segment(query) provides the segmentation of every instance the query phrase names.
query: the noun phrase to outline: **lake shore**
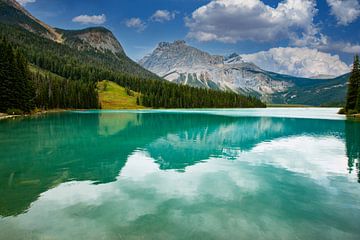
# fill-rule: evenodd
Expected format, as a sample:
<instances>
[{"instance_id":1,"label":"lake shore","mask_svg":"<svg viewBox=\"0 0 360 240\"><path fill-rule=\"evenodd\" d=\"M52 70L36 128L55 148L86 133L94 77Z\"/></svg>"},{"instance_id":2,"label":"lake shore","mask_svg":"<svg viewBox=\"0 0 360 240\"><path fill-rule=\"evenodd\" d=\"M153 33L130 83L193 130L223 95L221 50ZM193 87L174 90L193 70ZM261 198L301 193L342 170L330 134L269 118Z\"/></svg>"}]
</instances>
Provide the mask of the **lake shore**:
<instances>
[{"instance_id":1,"label":"lake shore","mask_svg":"<svg viewBox=\"0 0 360 240\"><path fill-rule=\"evenodd\" d=\"M68 111L71 109L52 109L50 110L38 110L33 112L33 113L21 115L10 115L6 113L0 113L0 120L3 120L11 118L24 117L40 115L51 113L55 113Z\"/></svg>"},{"instance_id":2,"label":"lake shore","mask_svg":"<svg viewBox=\"0 0 360 240\"><path fill-rule=\"evenodd\" d=\"M21 115L9 115L4 113L0 113L0 120L11 118L19 117Z\"/></svg>"}]
</instances>

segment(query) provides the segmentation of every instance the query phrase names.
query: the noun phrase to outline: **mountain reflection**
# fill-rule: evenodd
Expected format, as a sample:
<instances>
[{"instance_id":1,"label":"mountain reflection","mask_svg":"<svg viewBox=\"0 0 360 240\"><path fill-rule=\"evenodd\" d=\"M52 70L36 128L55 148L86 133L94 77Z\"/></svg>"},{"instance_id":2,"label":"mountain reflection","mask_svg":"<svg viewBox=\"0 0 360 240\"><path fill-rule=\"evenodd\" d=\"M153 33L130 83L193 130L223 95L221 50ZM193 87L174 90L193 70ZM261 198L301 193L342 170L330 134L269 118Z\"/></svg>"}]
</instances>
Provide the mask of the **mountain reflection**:
<instances>
[{"instance_id":1,"label":"mountain reflection","mask_svg":"<svg viewBox=\"0 0 360 240\"><path fill-rule=\"evenodd\" d=\"M130 155L138 149L145 149L156 162L161 170L170 170L185 171L186 167L208 159L213 156L230 157L236 157L231 152L248 151L263 142L267 142L279 138L307 135L316 136L334 136L338 138L345 139L349 158L349 168L351 172L359 158L359 129L358 125L341 121L277 118L238 117L193 113L139 113L133 112L125 113L64 113L12 121L1 121L0 126L0 216L16 215L23 212L45 191L67 181L83 181L88 180L100 184L115 181Z\"/></svg>"}]
</instances>

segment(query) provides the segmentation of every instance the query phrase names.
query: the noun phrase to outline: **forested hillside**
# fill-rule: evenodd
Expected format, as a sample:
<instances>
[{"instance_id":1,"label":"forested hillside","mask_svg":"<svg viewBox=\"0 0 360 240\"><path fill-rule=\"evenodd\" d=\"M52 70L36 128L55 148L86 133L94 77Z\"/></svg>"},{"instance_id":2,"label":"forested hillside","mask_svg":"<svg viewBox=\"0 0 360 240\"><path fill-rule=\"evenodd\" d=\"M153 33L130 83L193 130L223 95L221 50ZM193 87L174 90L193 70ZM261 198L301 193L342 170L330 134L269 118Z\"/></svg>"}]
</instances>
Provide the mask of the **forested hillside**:
<instances>
[{"instance_id":1,"label":"forested hillside","mask_svg":"<svg viewBox=\"0 0 360 240\"><path fill-rule=\"evenodd\" d=\"M28 63L20 48L15 48L4 39L0 39L0 69L0 112L19 113L26 112L31 112L35 107L44 109L61 108L99 108L98 95L94 83L89 81L85 82L80 80L78 81L71 81L47 72L42 72L36 67L30 71Z\"/></svg>"}]
</instances>

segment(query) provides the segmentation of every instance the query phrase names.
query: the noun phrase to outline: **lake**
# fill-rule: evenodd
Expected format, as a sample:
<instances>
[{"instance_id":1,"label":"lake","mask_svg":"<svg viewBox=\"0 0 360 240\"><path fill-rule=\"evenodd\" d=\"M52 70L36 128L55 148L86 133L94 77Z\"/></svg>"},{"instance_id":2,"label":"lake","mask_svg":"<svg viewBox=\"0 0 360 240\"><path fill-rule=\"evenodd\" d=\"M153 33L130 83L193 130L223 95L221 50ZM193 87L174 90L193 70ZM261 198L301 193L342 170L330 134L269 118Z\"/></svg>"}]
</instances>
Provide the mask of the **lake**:
<instances>
[{"instance_id":1,"label":"lake","mask_svg":"<svg viewBox=\"0 0 360 240\"><path fill-rule=\"evenodd\" d=\"M333 108L271 108L265 109L110 111L77 111L0 121L0 239L227 239L360 239L360 186L359 182L360 122L348 121Z\"/></svg>"}]
</instances>

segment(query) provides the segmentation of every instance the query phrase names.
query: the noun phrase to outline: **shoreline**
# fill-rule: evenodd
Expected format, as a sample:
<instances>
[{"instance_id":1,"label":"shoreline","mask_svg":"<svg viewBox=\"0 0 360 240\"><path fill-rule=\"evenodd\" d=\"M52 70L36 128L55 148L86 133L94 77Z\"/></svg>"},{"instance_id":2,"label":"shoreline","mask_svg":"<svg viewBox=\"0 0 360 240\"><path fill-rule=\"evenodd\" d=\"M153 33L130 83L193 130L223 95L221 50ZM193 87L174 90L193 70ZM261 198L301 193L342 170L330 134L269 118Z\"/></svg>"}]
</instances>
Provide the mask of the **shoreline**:
<instances>
[{"instance_id":1,"label":"shoreline","mask_svg":"<svg viewBox=\"0 0 360 240\"><path fill-rule=\"evenodd\" d=\"M92 110L90 109L51 109L49 110L36 110L33 112L29 114L19 115L11 115L4 113L0 113L0 120L13 119L20 117L28 117L47 114L56 113L58 113L70 111L81 111ZM140 110L138 111L157 110L191 110L187 108L161 109L141 108L137 109L133 108L125 108L121 109L92 109L94 110L117 111L115 110L124 111L130 110L131 111L135 111ZM320 108L318 109L324 108L328 108L326 107L322 107L298 106L291 106L291 105L287 107L284 105L280 107L270 106L266 107L269 109L274 108L274 109L289 108ZM338 114L345 116L349 119L351 119L360 120L360 114L354 114L350 115L346 114ZM198 110L202 109L196 108L194 109ZM247 109L249 108L245 108L243 109ZM208 110L210 109L206 109L204 110Z\"/></svg>"},{"instance_id":2,"label":"shoreline","mask_svg":"<svg viewBox=\"0 0 360 240\"><path fill-rule=\"evenodd\" d=\"M22 115L9 115L4 113L0 113L0 120L2 120L12 118L20 117Z\"/></svg>"},{"instance_id":3,"label":"shoreline","mask_svg":"<svg viewBox=\"0 0 360 240\"><path fill-rule=\"evenodd\" d=\"M68 111L74 109L50 109L52 110L48 110L34 111L33 113L21 115L10 115L6 113L0 113L0 120L11 119L11 118L26 117L40 115L42 115L50 113L55 113Z\"/></svg>"},{"instance_id":4,"label":"shoreline","mask_svg":"<svg viewBox=\"0 0 360 240\"><path fill-rule=\"evenodd\" d=\"M346 114L346 117L356 119L360 119L360 114L348 114L350 115Z\"/></svg>"}]
</instances>

